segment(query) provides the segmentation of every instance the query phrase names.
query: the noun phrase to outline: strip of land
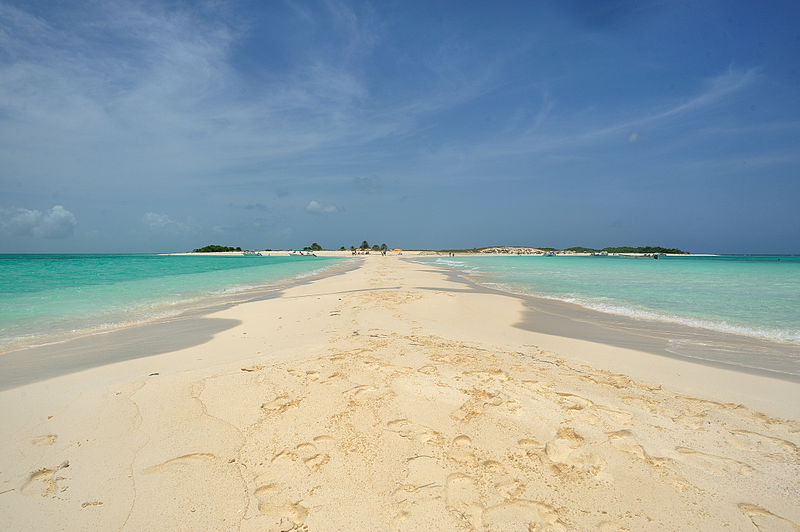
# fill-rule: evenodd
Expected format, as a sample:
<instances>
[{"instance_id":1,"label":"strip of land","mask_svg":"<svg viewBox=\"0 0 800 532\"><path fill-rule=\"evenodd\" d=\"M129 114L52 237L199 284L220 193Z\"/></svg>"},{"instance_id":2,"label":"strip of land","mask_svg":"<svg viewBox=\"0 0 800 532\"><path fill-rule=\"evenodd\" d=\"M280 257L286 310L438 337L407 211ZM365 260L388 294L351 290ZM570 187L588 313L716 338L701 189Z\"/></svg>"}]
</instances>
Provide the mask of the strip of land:
<instances>
[{"instance_id":1,"label":"strip of land","mask_svg":"<svg viewBox=\"0 0 800 532\"><path fill-rule=\"evenodd\" d=\"M396 256L370 255L356 269L286 289L279 297L240 304L199 318L221 325L196 342L172 336L162 340L170 350L157 349L159 329L129 329L126 334L142 333L144 354L43 380L24 378L26 384L0 391L0 528L9 529L467 530L668 529L796 530L800 517L800 385L796 381L702 365L637 350L635 345L591 342L578 335L547 334L529 325L537 314L520 298L478 291L428 264L420 265ZM101 353L115 335L93 337L92 353ZM198 334L193 327L171 330L174 335Z\"/></svg>"}]
</instances>

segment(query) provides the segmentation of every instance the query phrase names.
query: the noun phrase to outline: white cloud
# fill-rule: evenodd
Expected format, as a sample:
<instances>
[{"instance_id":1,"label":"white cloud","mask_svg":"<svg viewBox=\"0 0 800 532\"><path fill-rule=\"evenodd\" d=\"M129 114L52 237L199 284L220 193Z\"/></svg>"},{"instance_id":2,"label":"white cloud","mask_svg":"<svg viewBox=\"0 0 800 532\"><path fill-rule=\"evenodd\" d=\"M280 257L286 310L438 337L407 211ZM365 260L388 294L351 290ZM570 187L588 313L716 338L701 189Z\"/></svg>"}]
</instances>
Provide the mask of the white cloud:
<instances>
[{"instance_id":1,"label":"white cloud","mask_svg":"<svg viewBox=\"0 0 800 532\"><path fill-rule=\"evenodd\" d=\"M76 217L61 205L55 205L48 211L44 212L22 208L0 209L0 233L16 236L30 236L38 238L59 239L73 235L77 222Z\"/></svg>"},{"instance_id":2,"label":"white cloud","mask_svg":"<svg viewBox=\"0 0 800 532\"><path fill-rule=\"evenodd\" d=\"M168 215L163 213L149 212L145 212L142 218L142 222L152 231L174 234L178 234L192 231L196 228L190 219L183 221L175 220Z\"/></svg>"},{"instance_id":3,"label":"white cloud","mask_svg":"<svg viewBox=\"0 0 800 532\"><path fill-rule=\"evenodd\" d=\"M143 222L147 225L152 229L159 229L165 227L176 224L168 215L160 213L150 212L146 212L142 218Z\"/></svg>"},{"instance_id":4,"label":"white cloud","mask_svg":"<svg viewBox=\"0 0 800 532\"><path fill-rule=\"evenodd\" d=\"M64 238L72 235L77 224L77 220L73 214L60 205L55 205L51 210L43 215L39 225L35 230L34 234L47 238Z\"/></svg>"},{"instance_id":5,"label":"white cloud","mask_svg":"<svg viewBox=\"0 0 800 532\"><path fill-rule=\"evenodd\" d=\"M639 133L634 131L628 136L628 142L633 143L637 143L639 140Z\"/></svg>"},{"instance_id":6,"label":"white cloud","mask_svg":"<svg viewBox=\"0 0 800 532\"><path fill-rule=\"evenodd\" d=\"M306 207L306 211L310 213L317 214L332 214L338 212L338 208L334 205L324 205L315 200L311 200Z\"/></svg>"}]
</instances>

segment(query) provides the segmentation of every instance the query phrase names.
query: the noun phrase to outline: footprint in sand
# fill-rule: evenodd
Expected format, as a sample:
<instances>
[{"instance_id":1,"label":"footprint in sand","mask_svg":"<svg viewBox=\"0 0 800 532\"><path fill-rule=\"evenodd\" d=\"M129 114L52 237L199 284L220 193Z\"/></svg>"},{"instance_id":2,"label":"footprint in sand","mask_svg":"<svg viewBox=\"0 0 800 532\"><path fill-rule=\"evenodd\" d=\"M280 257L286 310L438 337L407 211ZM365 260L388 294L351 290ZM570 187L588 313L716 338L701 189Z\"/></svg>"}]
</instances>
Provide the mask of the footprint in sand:
<instances>
[{"instance_id":1,"label":"footprint in sand","mask_svg":"<svg viewBox=\"0 0 800 532\"><path fill-rule=\"evenodd\" d=\"M308 515L308 509L301 505L299 500L293 500L289 498L289 493L285 486L275 483L268 484L259 486L253 493L258 500L258 510L262 515L273 518L277 527L270 527L280 530L291 530L302 526Z\"/></svg>"},{"instance_id":2,"label":"footprint in sand","mask_svg":"<svg viewBox=\"0 0 800 532\"><path fill-rule=\"evenodd\" d=\"M342 373L337 371L332 373L327 377L324 380L320 381L324 384L329 384L346 378L346 376Z\"/></svg>"},{"instance_id":3,"label":"footprint in sand","mask_svg":"<svg viewBox=\"0 0 800 532\"><path fill-rule=\"evenodd\" d=\"M317 472L326 464L330 461L330 456L326 453L319 453L316 445L308 442L297 445L295 449L297 455L311 471Z\"/></svg>"},{"instance_id":4,"label":"footprint in sand","mask_svg":"<svg viewBox=\"0 0 800 532\"><path fill-rule=\"evenodd\" d=\"M642 460L646 460L648 456L645 450L630 430L622 430L608 433L606 433L612 446L619 450Z\"/></svg>"},{"instance_id":5,"label":"footprint in sand","mask_svg":"<svg viewBox=\"0 0 800 532\"><path fill-rule=\"evenodd\" d=\"M758 451L764 454L789 454L795 457L800 456L800 451L797 445L787 440L746 430L730 430L725 436L727 442L738 449L750 451Z\"/></svg>"},{"instance_id":6,"label":"footprint in sand","mask_svg":"<svg viewBox=\"0 0 800 532\"><path fill-rule=\"evenodd\" d=\"M581 472L588 472L596 476L607 467L607 463L603 458L584 444L584 438L579 435L570 427L562 427L558 431L555 439L548 442L545 446L545 454L560 472L576 471Z\"/></svg>"},{"instance_id":7,"label":"footprint in sand","mask_svg":"<svg viewBox=\"0 0 800 532\"><path fill-rule=\"evenodd\" d=\"M509 377L507 373L499 369L493 370L478 370L462 372L462 375L473 378L482 384L494 383L501 384L509 381Z\"/></svg>"},{"instance_id":8,"label":"footprint in sand","mask_svg":"<svg viewBox=\"0 0 800 532\"><path fill-rule=\"evenodd\" d=\"M779 531L796 532L800 530L800 526L793 522L756 505L748 503L740 503L738 507L751 521L758 531Z\"/></svg>"},{"instance_id":9,"label":"footprint in sand","mask_svg":"<svg viewBox=\"0 0 800 532\"><path fill-rule=\"evenodd\" d=\"M293 449L286 449L278 453L272 457L271 462L273 464L289 463L299 461L306 465L311 471L317 472L330 461L331 457L327 452L320 451L319 447L329 447L336 441L328 435L322 435L314 438L314 443L308 442L304 442L298 445Z\"/></svg>"},{"instance_id":10,"label":"footprint in sand","mask_svg":"<svg viewBox=\"0 0 800 532\"><path fill-rule=\"evenodd\" d=\"M297 453L289 450L284 450L274 455L271 459L270 462L274 464L278 463L286 463L296 461L298 457Z\"/></svg>"},{"instance_id":11,"label":"footprint in sand","mask_svg":"<svg viewBox=\"0 0 800 532\"><path fill-rule=\"evenodd\" d=\"M417 371L420 373L427 375L432 375L437 373L438 371L436 367L432 365L421 366Z\"/></svg>"},{"instance_id":12,"label":"footprint in sand","mask_svg":"<svg viewBox=\"0 0 800 532\"><path fill-rule=\"evenodd\" d=\"M600 532L618 532L629 531L629 529L618 522L606 520L598 523L596 529Z\"/></svg>"},{"instance_id":13,"label":"footprint in sand","mask_svg":"<svg viewBox=\"0 0 800 532\"><path fill-rule=\"evenodd\" d=\"M494 489L506 500L514 499L520 496L524 490L524 484L509 474L504 465L499 462L492 460L488 460L481 463L479 467L482 472L484 477L489 480Z\"/></svg>"},{"instance_id":14,"label":"footprint in sand","mask_svg":"<svg viewBox=\"0 0 800 532\"><path fill-rule=\"evenodd\" d=\"M653 477L663 483L670 486L680 493L684 493L697 488L689 482L675 470L674 464L674 460L670 458L654 456L648 453L630 430L625 429L607 434L609 441L614 448L630 456L647 464Z\"/></svg>"},{"instance_id":15,"label":"footprint in sand","mask_svg":"<svg viewBox=\"0 0 800 532\"><path fill-rule=\"evenodd\" d=\"M53 434L48 434L46 435L42 435L35 438L31 441L34 445L43 446L50 446L54 444L57 439L57 435Z\"/></svg>"},{"instance_id":16,"label":"footprint in sand","mask_svg":"<svg viewBox=\"0 0 800 532\"><path fill-rule=\"evenodd\" d=\"M453 473L448 476L446 482L446 504L448 510L454 512L475 530L479 530L483 529L482 522L482 516L484 508L480 501L480 494L476 485L470 476L460 473Z\"/></svg>"},{"instance_id":17,"label":"footprint in sand","mask_svg":"<svg viewBox=\"0 0 800 532\"><path fill-rule=\"evenodd\" d=\"M389 431L397 433L401 437L414 441L418 441L422 443L436 446L440 446L444 444L444 440L440 433L426 426L414 423L404 418L389 421L386 426Z\"/></svg>"},{"instance_id":18,"label":"footprint in sand","mask_svg":"<svg viewBox=\"0 0 800 532\"><path fill-rule=\"evenodd\" d=\"M297 406L301 403L301 398L290 398L288 394L283 394L276 396L273 400L263 403L260 408L269 414L279 414L283 413L289 409Z\"/></svg>"},{"instance_id":19,"label":"footprint in sand","mask_svg":"<svg viewBox=\"0 0 800 532\"><path fill-rule=\"evenodd\" d=\"M553 384L547 381L543 381L526 379L521 382L522 386L528 390L538 395L542 395L546 393L551 391L554 386Z\"/></svg>"},{"instance_id":20,"label":"footprint in sand","mask_svg":"<svg viewBox=\"0 0 800 532\"><path fill-rule=\"evenodd\" d=\"M312 382L319 380L320 376L319 372L315 370L308 370L306 371L294 369L287 369L286 371L293 376L303 381L303 384L307 385Z\"/></svg>"},{"instance_id":21,"label":"footprint in sand","mask_svg":"<svg viewBox=\"0 0 800 532\"><path fill-rule=\"evenodd\" d=\"M380 400L384 398L393 396L395 394L391 390L385 389L380 389L371 385L358 385L344 392L344 396L348 399L351 404L360 405L370 402Z\"/></svg>"},{"instance_id":22,"label":"footprint in sand","mask_svg":"<svg viewBox=\"0 0 800 532\"><path fill-rule=\"evenodd\" d=\"M594 406L594 403L590 400L580 396L568 393L557 392L558 400L562 407L568 410L579 411L588 409Z\"/></svg>"},{"instance_id":23,"label":"footprint in sand","mask_svg":"<svg viewBox=\"0 0 800 532\"><path fill-rule=\"evenodd\" d=\"M681 461L688 463L705 471L712 474L721 476L732 472L747 476L751 475L755 470L752 466L734 459L702 452L686 447L678 447L675 449L681 456Z\"/></svg>"},{"instance_id":24,"label":"footprint in sand","mask_svg":"<svg viewBox=\"0 0 800 532\"><path fill-rule=\"evenodd\" d=\"M476 459L474 451L472 448L472 439L465 435L459 435L453 440L450 452L448 454L449 461L450 460L460 464L468 465L472 465L476 464Z\"/></svg>"},{"instance_id":25,"label":"footprint in sand","mask_svg":"<svg viewBox=\"0 0 800 532\"><path fill-rule=\"evenodd\" d=\"M455 411L449 416L454 420L460 422L467 422L492 410L502 413L515 413L519 411L521 407L519 400L510 398L502 392L477 388L465 391L471 398L466 401Z\"/></svg>"},{"instance_id":26,"label":"footprint in sand","mask_svg":"<svg viewBox=\"0 0 800 532\"><path fill-rule=\"evenodd\" d=\"M57 476L58 472L69 467L69 462L64 460L60 465L50 468L43 468L31 473L26 483L21 487L21 493L29 495L34 494L38 494L43 497L52 496L59 492L65 491L67 487L59 487L58 482L64 480L66 477Z\"/></svg>"},{"instance_id":27,"label":"footprint in sand","mask_svg":"<svg viewBox=\"0 0 800 532\"><path fill-rule=\"evenodd\" d=\"M557 393L558 399L561 406L570 411L575 412L579 412L589 417L588 421L593 425L597 418L613 424L629 424L632 420L633 416L630 412L616 409L602 405L599 405L588 399L575 394L565 393Z\"/></svg>"},{"instance_id":28,"label":"footprint in sand","mask_svg":"<svg viewBox=\"0 0 800 532\"><path fill-rule=\"evenodd\" d=\"M104 502L98 501L88 501L81 504L81 508L84 509L88 507L93 507L102 506Z\"/></svg>"},{"instance_id":29,"label":"footprint in sand","mask_svg":"<svg viewBox=\"0 0 800 532\"><path fill-rule=\"evenodd\" d=\"M631 423L633 419L633 414L628 411L615 409L613 408L601 405L595 405L602 417L604 416L614 423L619 424L627 425Z\"/></svg>"},{"instance_id":30,"label":"footprint in sand","mask_svg":"<svg viewBox=\"0 0 800 532\"><path fill-rule=\"evenodd\" d=\"M414 528L414 524L420 524L418 518L424 523L426 518L433 512L440 512L443 492L443 483L446 476L446 471L433 456L422 455L412 457L406 460L405 477L402 482L392 494L398 509L394 517L394 523L396 527L403 524L404 528Z\"/></svg>"},{"instance_id":31,"label":"footprint in sand","mask_svg":"<svg viewBox=\"0 0 800 532\"><path fill-rule=\"evenodd\" d=\"M517 499L511 501L486 508L482 513L482 529L493 530L541 530L558 531L567 530L560 518L558 511L549 505L536 501Z\"/></svg>"},{"instance_id":32,"label":"footprint in sand","mask_svg":"<svg viewBox=\"0 0 800 532\"><path fill-rule=\"evenodd\" d=\"M632 381L629 377L621 374L611 374L594 370L596 372L591 375L586 375L579 377L584 380L593 383L612 387L618 389L630 389Z\"/></svg>"}]
</instances>

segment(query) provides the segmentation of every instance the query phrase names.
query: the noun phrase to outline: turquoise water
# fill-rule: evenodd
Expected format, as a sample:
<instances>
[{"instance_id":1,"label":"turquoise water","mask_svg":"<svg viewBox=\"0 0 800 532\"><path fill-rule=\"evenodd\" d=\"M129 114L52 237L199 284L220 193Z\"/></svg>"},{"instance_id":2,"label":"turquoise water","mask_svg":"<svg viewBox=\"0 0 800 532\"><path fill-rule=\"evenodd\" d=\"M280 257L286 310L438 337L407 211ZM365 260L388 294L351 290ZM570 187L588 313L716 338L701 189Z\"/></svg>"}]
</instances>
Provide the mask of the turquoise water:
<instances>
[{"instance_id":1,"label":"turquoise water","mask_svg":"<svg viewBox=\"0 0 800 532\"><path fill-rule=\"evenodd\" d=\"M641 318L667 321L795 344L800 343L800 257L761 257L739 256L701 257L662 257L658 260L623 257L530 256L433 258L435 263L463 272L480 284L507 291L561 300L601 311Z\"/></svg>"},{"instance_id":2,"label":"turquoise water","mask_svg":"<svg viewBox=\"0 0 800 532\"><path fill-rule=\"evenodd\" d=\"M319 257L168 256L150 255L0 255L0 350L61 339L66 337L134 324L177 315L190 306L309 275L338 263L342 259Z\"/></svg>"}]
</instances>

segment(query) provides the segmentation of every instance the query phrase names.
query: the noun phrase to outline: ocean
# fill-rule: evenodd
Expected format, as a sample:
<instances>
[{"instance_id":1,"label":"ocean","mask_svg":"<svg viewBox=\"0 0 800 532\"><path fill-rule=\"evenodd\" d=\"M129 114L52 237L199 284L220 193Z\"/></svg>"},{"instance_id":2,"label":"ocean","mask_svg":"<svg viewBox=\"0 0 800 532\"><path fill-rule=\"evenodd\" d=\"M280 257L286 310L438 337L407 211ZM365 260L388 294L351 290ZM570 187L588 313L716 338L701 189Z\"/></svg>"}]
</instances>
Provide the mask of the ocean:
<instances>
[{"instance_id":1,"label":"ocean","mask_svg":"<svg viewBox=\"0 0 800 532\"><path fill-rule=\"evenodd\" d=\"M288 256L170 256L146 254L128 255L99 255L0 255L0 352L177 316L189 309L241 298L259 289L274 288L297 279L313 275L342 262L340 258Z\"/></svg>"},{"instance_id":2,"label":"ocean","mask_svg":"<svg viewBox=\"0 0 800 532\"><path fill-rule=\"evenodd\" d=\"M503 291L564 301L602 312L641 319L668 322L792 345L800 347L800 257L768 256L662 256L658 260L628 257L572 256L489 256L426 259L459 272L478 284Z\"/></svg>"}]
</instances>

